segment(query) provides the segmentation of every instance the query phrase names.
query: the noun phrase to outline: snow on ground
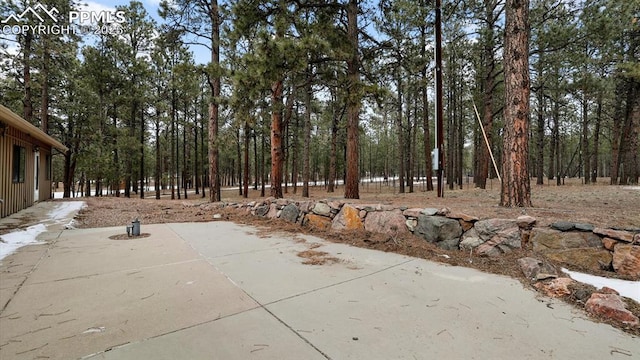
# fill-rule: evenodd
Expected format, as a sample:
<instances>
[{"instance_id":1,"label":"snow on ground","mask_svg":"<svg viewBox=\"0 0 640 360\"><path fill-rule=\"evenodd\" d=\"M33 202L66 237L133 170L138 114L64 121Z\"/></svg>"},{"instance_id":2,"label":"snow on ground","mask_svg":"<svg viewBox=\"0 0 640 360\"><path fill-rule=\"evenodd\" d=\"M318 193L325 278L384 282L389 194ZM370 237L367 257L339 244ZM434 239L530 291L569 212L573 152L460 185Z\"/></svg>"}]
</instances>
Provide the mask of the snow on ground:
<instances>
[{"instance_id":1,"label":"snow on ground","mask_svg":"<svg viewBox=\"0 0 640 360\"><path fill-rule=\"evenodd\" d=\"M29 245L40 244L36 240L37 236L46 231L46 226L43 224L38 224L29 227L25 230L19 230L0 236L0 260L13 253L19 248L23 246Z\"/></svg>"},{"instance_id":2,"label":"snow on ground","mask_svg":"<svg viewBox=\"0 0 640 360\"><path fill-rule=\"evenodd\" d=\"M67 202L62 202L55 208L47 214L51 220L55 220L58 221L63 220L68 218L69 214L78 211L84 207L87 203L80 201L71 201Z\"/></svg>"},{"instance_id":3,"label":"snow on ground","mask_svg":"<svg viewBox=\"0 0 640 360\"><path fill-rule=\"evenodd\" d=\"M629 281L595 276L572 271L562 268L562 271L570 276L574 280L591 285L599 289L606 286L617 291L621 295L633 299L638 302L640 302L640 281Z\"/></svg>"},{"instance_id":4,"label":"snow on ground","mask_svg":"<svg viewBox=\"0 0 640 360\"><path fill-rule=\"evenodd\" d=\"M73 202L61 202L52 210L47 214L48 218L36 225L30 226L25 230L17 230L0 236L0 261L21 247L30 245L43 244L36 240L39 235L47 230L47 225L52 223L59 224L69 220L69 215L87 205L83 202L75 201Z\"/></svg>"}]
</instances>

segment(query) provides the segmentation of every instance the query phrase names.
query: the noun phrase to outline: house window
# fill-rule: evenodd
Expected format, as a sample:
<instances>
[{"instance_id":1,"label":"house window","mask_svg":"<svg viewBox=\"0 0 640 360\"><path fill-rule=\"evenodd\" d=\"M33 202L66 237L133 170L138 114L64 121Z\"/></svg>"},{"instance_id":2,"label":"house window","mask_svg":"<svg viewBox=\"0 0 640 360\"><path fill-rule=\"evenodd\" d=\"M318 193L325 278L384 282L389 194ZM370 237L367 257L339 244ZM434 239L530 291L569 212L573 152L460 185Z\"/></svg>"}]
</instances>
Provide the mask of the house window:
<instances>
[{"instance_id":1,"label":"house window","mask_svg":"<svg viewBox=\"0 0 640 360\"><path fill-rule=\"evenodd\" d=\"M25 181L26 155L26 151L25 148L14 144L13 149L13 183L24 183Z\"/></svg>"}]
</instances>

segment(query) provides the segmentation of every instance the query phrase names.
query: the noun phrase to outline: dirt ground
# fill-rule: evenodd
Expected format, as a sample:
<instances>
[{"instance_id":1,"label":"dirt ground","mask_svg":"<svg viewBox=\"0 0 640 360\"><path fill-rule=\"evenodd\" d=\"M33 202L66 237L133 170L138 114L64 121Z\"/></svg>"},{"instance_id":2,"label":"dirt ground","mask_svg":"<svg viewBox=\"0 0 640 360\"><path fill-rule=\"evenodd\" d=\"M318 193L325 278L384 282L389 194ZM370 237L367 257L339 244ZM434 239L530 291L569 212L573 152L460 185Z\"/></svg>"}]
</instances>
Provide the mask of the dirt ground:
<instances>
[{"instance_id":1,"label":"dirt ground","mask_svg":"<svg viewBox=\"0 0 640 360\"><path fill-rule=\"evenodd\" d=\"M88 205L77 217L77 227L84 228L122 226L124 234L126 225L137 217L144 224L175 222L190 222L213 221L213 213L222 214L222 219L260 227L265 234L276 232L294 233L305 232L336 242L346 243L356 246L409 255L458 266L472 267L483 271L512 277L520 280L524 286L533 288L531 283L523 275L517 264L517 259L527 256L541 256L528 249L522 249L498 258L486 258L462 251L445 251L411 235L391 236L360 231L353 233L340 233L312 230L282 221L256 217L234 210L203 210L199 205L209 202L207 197L189 191L187 198L170 200L170 190L164 190L160 200L155 200L155 193L147 192L145 199L107 196L101 197L82 198ZM391 204L395 206L448 208L456 212L461 212L481 218L508 218L513 219L522 214L532 215L543 226L559 220L590 223L599 226L633 229L640 228L640 187L604 185L609 183L608 179L600 179L598 184L582 185L579 179L567 180L563 186L547 185L532 185L533 208L499 208L499 185L497 181L489 182L487 190L475 189L468 185L456 190L445 189L445 197L437 198L435 192L424 192L424 184L417 184L414 193L399 194L397 187L378 183L365 183L360 190L360 200L350 202ZM595 291L592 286L579 284L573 287L573 293L563 299L581 309L591 293ZM334 260L325 258L321 251L312 250L300 255L306 265L330 265ZM339 187L335 193L327 193L325 187L319 186L310 189L310 199L343 199L343 188ZM238 194L238 189L225 189L222 193L223 201L231 202L249 201ZM603 319L599 319L640 337L640 327L633 328ZM294 194L291 185L284 198L303 200L300 186ZM626 299L629 310L640 317L640 303ZM250 189L248 199L258 199L261 191ZM594 275L615 277L615 273L602 271ZM568 264L556 264L558 268L562 266L579 271L583 270Z\"/></svg>"}]
</instances>

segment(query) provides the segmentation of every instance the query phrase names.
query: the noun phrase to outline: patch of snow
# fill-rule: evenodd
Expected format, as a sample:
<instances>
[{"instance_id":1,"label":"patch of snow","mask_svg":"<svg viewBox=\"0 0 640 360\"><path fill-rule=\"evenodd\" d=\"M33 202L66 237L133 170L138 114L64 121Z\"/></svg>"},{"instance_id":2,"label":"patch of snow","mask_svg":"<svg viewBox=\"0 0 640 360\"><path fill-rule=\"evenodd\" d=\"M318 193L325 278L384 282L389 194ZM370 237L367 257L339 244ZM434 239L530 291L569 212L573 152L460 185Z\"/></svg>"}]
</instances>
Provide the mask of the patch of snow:
<instances>
[{"instance_id":1,"label":"patch of snow","mask_svg":"<svg viewBox=\"0 0 640 360\"><path fill-rule=\"evenodd\" d=\"M46 226L43 224L39 224L28 227L26 230L19 230L0 236L0 260L11 254L21 247L27 245L42 244L36 241L37 236L46 231Z\"/></svg>"},{"instance_id":2,"label":"patch of snow","mask_svg":"<svg viewBox=\"0 0 640 360\"><path fill-rule=\"evenodd\" d=\"M86 206L86 202L76 201L70 202L61 202L52 210L47 215L48 219L45 219L42 223L28 227L26 230L17 230L0 236L0 261L21 247L29 245L42 244L36 240L37 236L46 231L47 228L45 223L61 223L68 220L69 216L76 211ZM73 226L71 222L66 226Z\"/></svg>"},{"instance_id":3,"label":"patch of snow","mask_svg":"<svg viewBox=\"0 0 640 360\"><path fill-rule=\"evenodd\" d=\"M82 201L71 201L67 202L61 202L57 207L50 211L47 215L51 220L55 220L57 221L67 219L70 214L81 209L86 206L86 203Z\"/></svg>"},{"instance_id":4,"label":"patch of snow","mask_svg":"<svg viewBox=\"0 0 640 360\"><path fill-rule=\"evenodd\" d=\"M640 281L630 281L596 276L572 271L562 268L562 271L570 276L574 280L591 285L599 289L606 286L607 287L616 290L621 295L633 299L638 302L640 302Z\"/></svg>"}]
</instances>

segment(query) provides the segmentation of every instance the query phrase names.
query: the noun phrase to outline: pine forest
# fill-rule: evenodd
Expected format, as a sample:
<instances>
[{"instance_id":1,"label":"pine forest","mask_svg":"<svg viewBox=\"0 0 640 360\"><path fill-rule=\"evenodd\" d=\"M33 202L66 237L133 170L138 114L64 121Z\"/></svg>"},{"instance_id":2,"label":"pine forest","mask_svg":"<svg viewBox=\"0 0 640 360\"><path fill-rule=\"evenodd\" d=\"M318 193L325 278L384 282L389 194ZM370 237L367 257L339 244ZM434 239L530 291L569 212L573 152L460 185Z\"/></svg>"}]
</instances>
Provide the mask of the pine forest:
<instances>
[{"instance_id":1,"label":"pine forest","mask_svg":"<svg viewBox=\"0 0 640 360\"><path fill-rule=\"evenodd\" d=\"M531 206L530 192L543 183L562 186L566 178L579 178L584 185L606 182L615 185L637 184L640 174L640 0L163 0L155 7L138 1L112 7L117 16L73 24L83 30L65 33L17 31L7 18L37 4L57 9L58 19L43 19L51 23L69 22L69 14L83 5L75 0L6 0L0 6L3 30L0 40L0 103L63 143L70 150L53 158L53 180L64 187L64 198L89 194L160 199L161 191L175 199L199 196L215 202L224 199L223 188L233 187L239 195L258 189L262 196L286 197L288 192L309 196L309 188L317 185L348 199L357 199L363 182L392 183L400 193L435 191L440 180L444 189L456 189L468 184L481 190L502 181L501 206ZM436 126L440 110L442 127Z\"/></svg>"}]
</instances>

